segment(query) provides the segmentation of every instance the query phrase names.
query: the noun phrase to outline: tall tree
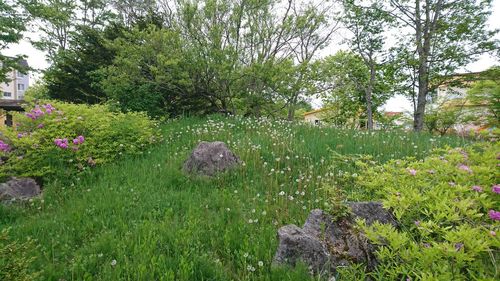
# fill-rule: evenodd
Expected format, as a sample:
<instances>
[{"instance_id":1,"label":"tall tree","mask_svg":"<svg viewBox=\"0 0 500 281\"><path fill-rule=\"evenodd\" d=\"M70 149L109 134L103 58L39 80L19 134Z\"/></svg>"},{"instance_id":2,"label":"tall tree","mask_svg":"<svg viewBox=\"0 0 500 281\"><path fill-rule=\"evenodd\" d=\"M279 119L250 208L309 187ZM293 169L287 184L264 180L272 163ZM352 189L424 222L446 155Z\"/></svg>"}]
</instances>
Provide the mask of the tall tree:
<instances>
[{"instance_id":1,"label":"tall tree","mask_svg":"<svg viewBox=\"0 0 500 281\"><path fill-rule=\"evenodd\" d=\"M135 24L138 20L150 14L151 14L157 10L157 1L153 0L110 0L112 6L117 12L118 16L123 24L127 26L131 26Z\"/></svg>"},{"instance_id":2,"label":"tall tree","mask_svg":"<svg viewBox=\"0 0 500 281\"><path fill-rule=\"evenodd\" d=\"M13 68L23 70L19 62L24 56L9 57L4 55L1 52L12 44L19 42L22 38L22 34L25 29L25 16L19 12L19 8L15 1L4 0L0 0L0 82L8 82L8 78L5 74Z\"/></svg>"},{"instance_id":3,"label":"tall tree","mask_svg":"<svg viewBox=\"0 0 500 281\"><path fill-rule=\"evenodd\" d=\"M367 129L373 129L373 113L374 109L372 100L372 96L377 78L377 73L380 69L385 52L384 45L386 39L384 33L391 19L388 13L384 10L382 5L378 0L371 2L351 0L343 0L343 6L344 12L342 16L343 23L352 34L349 40L350 49L358 55L366 66L369 72L369 79L360 85L365 94L366 111L367 121Z\"/></svg>"},{"instance_id":4,"label":"tall tree","mask_svg":"<svg viewBox=\"0 0 500 281\"><path fill-rule=\"evenodd\" d=\"M315 72L311 70L311 65L316 55L329 43L332 36L338 28L338 22L327 16L332 13L332 7L321 1L320 5L311 3L300 10L294 4L293 9L293 28L297 34L296 38L290 41L289 45L296 63L295 70L295 78L288 91L286 97L288 105L288 120L293 121L297 102L298 103L300 95L308 96L317 93L316 89L310 85L314 85L314 76Z\"/></svg>"},{"instance_id":5,"label":"tall tree","mask_svg":"<svg viewBox=\"0 0 500 281\"><path fill-rule=\"evenodd\" d=\"M251 109L247 111L260 115L263 102L286 101L290 119L294 114L294 106L299 100L299 95L304 94L302 84L306 81L307 67L319 50L326 45L335 28L329 24L329 10L324 6L301 2L294 0L252 1L244 0L233 1L225 0L208 0L195 2L179 0L175 5L167 6L167 18L171 19L167 26L173 26L179 29L185 42L185 47L189 52L192 69L191 75L196 89L206 97L214 109L234 112L236 107L234 102L238 100L246 100ZM268 78L272 76L286 78L289 84L287 89L275 86L283 82ZM296 68L295 75L289 75L287 61L291 59ZM283 75L276 75L278 71L283 71Z\"/></svg>"},{"instance_id":6,"label":"tall tree","mask_svg":"<svg viewBox=\"0 0 500 281\"><path fill-rule=\"evenodd\" d=\"M96 75L98 70L112 64L116 52L108 46L107 41L122 37L126 29L122 25L112 24L107 27L102 31L97 30L90 27L80 26L77 31L73 36L72 43L67 50L58 54L52 64L44 73L44 78L48 95L52 98L75 103L83 103L92 104L106 101L107 97L100 87L101 76Z\"/></svg>"},{"instance_id":7,"label":"tall tree","mask_svg":"<svg viewBox=\"0 0 500 281\"><path fill-rule=\"evenodd\" d=\"M80 27L87 27L97 29L102 29L106 24L112 15L109 10L109 4L107 0L80 0L76 1L72 0L20 0L30 15L32 23L35 28L37 36L31 39L33 46L40 50L47 52L47 58L51 61L55 60L58 53L62 52L68 49L73 39L73 35L77 34Z\"/></svg>"},{"instance_id":8,"label":"tall tree","mask_svg":"<svg viewBox=\"0 0 500 281\"><path fill-rule=\"evenodd\" d=\"M326 108L331 108L329 117L334 124L338 126L350 126L367 128L368 118L366 108L366 89L371 81L371 74L368 67L360 55L346 51L339 51L335 55L324 58L321 63L321 71L325 83L331 85L323 88L329 88L330 90L324 92L322 95ZM385 82L391 79L383 79L384 72L377 72L374 81L371 98L371 105L375 109L383 104L390 96L389 86Z\"/></svg>"},{"instance_id":9,"label":"tall tree","mask_svg":"<svg viewBox=\"0 0 500 281\"><path fill-rule=\"evenodd\" d=\"M423 130L425 109L428 94L440 84L439 77L449 74L472 61L480 54L494 50L498 42L491 41L496 31L488 31L486 24L488 17L491 13L491 0L390 0L389 12L399 23L403 34L399 41L403 46L408 46L408 54L414 51L417 64L417 80L416 109L414 113L414 131Z\"/></svg>"},{"instance_id":10,"label":"tall tree","mask_svg":"<svg viewBox=\"0 0 500 281\"><path fill-rule=\"evenodd\" d=\"M101 76L100 83L107 96L118 102L123 111L145 111L152 117L175 116L190 112L200 113L208 107L207 101L198 95L193 95L192 86L188 71L189 65L186 61L186 57L183 53L183 43L178 32L159 28L151 24L146 30L135 28L109 43L111 48L116 54L112 64L98 71Z\"/></svg>"}]
</instances>

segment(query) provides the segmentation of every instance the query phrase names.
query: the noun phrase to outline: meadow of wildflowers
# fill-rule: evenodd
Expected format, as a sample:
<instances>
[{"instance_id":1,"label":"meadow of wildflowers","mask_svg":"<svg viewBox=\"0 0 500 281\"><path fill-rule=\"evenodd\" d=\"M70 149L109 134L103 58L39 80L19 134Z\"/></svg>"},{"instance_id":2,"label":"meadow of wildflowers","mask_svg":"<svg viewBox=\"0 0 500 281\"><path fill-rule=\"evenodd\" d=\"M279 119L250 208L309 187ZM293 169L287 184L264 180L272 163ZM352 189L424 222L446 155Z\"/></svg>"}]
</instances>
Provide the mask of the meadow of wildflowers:
<instances>
[{"instance_id":1,"label":"meadow of wildflowers","mask_svg":"<svg viewBox=\"0 0 500 281\"><path fill-rule=\"evenodd\" d=\"M163 139L158 145L141 149L142 155L130 156L73 178L69 181L55 179L46 185L43 198L31 201L20 207L0 207L0 228L9 227L9 239L22 242L29 237L34 238L36 246L22 253L33 259L28 270L39 273L40 280L292 280L318 280L318 276L310 276L307 268L302 265L292 268L276 268L271 265L277 244L276 232L279 227L291 223L301 225L312 209L326 207L329 194L323 186L334 184L349 191L352 187L345 184L353 182L363 171L353 162L359 160L365 165L363 169L394 159L412 157L418 160L429 154L432 149L447 146L465 146L467 141L454 137L441 137L401 132L370 132L341 130L262 119L224 118L212 117L207 119L191 119L171 120L161 126ZM183 162L199 141L224 141L243 161L239 168L212 178L192 177L186 176L181 169ZM52 144L57 148L89 144L86 134L72 134L58 137L62 147L52 140ZM422 177L424 172L409 166L405 173L410 177ZM347 192L349 199L356 199L357 192Z\"/></svg>"}]
</instances>

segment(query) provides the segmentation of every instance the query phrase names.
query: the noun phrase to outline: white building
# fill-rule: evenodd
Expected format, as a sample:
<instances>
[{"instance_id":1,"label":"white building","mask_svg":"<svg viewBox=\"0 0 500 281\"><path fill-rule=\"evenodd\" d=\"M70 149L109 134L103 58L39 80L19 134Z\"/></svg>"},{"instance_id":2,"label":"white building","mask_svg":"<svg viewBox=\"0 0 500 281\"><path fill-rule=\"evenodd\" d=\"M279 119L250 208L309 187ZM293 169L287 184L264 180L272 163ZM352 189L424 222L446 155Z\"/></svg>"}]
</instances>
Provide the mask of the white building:
<instances>
[{"instance_id":1,"label":"white building","mask_svg":"<svg viewBox=\"0 0 500 281\"><path fill-rule=\"evenodd\" d=\"M7 77L9 82L0 83L0 95L1 99L8 100L23 100L25 92L29 86L29 73L23 73L17 70L13 69L7 73ZM28 64L26 60L22 59L20 63L23 67L28 68ZM0 64L1 67L1 61Z\"/></svg>"}]
</instances>

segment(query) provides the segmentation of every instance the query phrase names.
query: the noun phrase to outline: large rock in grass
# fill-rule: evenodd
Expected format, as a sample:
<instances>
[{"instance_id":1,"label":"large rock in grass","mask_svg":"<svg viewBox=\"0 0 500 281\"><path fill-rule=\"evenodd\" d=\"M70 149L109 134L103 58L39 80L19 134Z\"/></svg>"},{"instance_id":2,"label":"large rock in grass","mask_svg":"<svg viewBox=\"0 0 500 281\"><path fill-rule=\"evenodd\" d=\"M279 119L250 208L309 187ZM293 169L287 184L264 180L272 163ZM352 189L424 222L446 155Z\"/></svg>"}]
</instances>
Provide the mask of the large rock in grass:
<instances>
[{"instance_id":1,"label":"large rock in grass","mask_svg":"<svg viewBox=\"0 0 500 281\"><path fill-rule=\"evenodd\" d=\"M184 164L183 169L188 173L201 175L212 176L219 172L222 172L232 168L238 165L240 161L238 157L231 151L227 147L224 142L217 141L215 142L200 142L191 154Z\"/></svg>"},{"instance_id":2,"label":"large rock in grass","mask_svg":"<svg viewBox=\"0 0 500 281\"><path fill-rule=\"evenodd\" d=\"M28 178L13 178L8 181L4 183L0 184L0 202L6 203L18 200L27 200L31 198L35 197L41 194L41 190L39 186L34 179Z\"/></svg>"},{"instance_id":3,"label":"large rock in grass","mask_svg":"<svg viewBox=\"0 0 500 281\"><path fill-rule=\"evenodd\" d=\"M308 265L312 272L317 273L333 273L338 266L346 266L352 263L362 263L366 264L368 270L373 269L377 263L374 253L376 249L374 245L370 244L366 237L354 227L354 218L363 218L369 226L376 221L396 226L398 224L393 217L387 210L383 209L382 204L377 202L357 202L355 203L349 203L352 215L335 220L330 216L321 210L317 209L312 211L302 228L292 225L283 226L278 231L279 246L275 254L274 261L275 264L288 264L294 266L297 262L301 261Z\"/></svg>"}]
</instances>

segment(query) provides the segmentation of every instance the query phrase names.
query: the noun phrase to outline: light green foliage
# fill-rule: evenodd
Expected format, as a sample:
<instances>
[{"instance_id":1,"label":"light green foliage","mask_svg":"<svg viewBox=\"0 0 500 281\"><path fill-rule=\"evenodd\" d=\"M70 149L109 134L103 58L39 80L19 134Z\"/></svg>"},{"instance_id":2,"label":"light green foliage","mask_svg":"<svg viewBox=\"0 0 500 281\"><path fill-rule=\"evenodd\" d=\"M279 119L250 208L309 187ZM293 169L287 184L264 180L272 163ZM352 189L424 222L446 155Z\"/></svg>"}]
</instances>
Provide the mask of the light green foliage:
<instances>
[{"instance_id":1,"label":"light green foliage","mask_svg":"<svg viewBox=\"0 0 500 281\"><path fill-rule=\"evenodd\" d=\"M15 127L1 127L2 139L11 146L11 150L5 154L9 158L0 168L1 177L12 176L26 176L43 177L57 175L61 177L72 175L78 170L84 170L89 166L107 163L119 158L123 154L141 154L145 147L158 140L154 123L142 113L124 113L112 112L106 105L79 105L50 101L55 110L50 114L46 113L34 121L23 113L19 113L14 116ZM60 148L54 143L55 139L63 139L68 138L69 145L67 149ZM79 136L83 136L85 140L83 144L75 145L71 141Z\"/></svg>"},{"instance_id":2,"label":"light green foliage","mask_svg":"<svg viewBox=\"0 0 500 281\"><path fill-rule=\"evenodd\" d=\"M35 39L30 40L33 46L38 49L46 52L48 58L51 60L57 59L58 55L68 49L80 32L77 29L86 27L98 29L107 24L111 16L108 5L110 1L104 0L21 0L19 1L30 16L31 23L36 26L36 30L39 36Z\"/></svg>"},{"instance_id":3,"label":"light green foliage","mask_svg":"<svg viewBox=\"0 0 500 281\"><path fill-rule=\"evenodd\" d=\"M497 280L500 274L498 266L500 241L500 223L489 216L490 210L500 210L500 194L493 192L493 185L498 184L499 175L498 171L500 143L484 143L464 149L437 150L435 155L427 158L423 161L408 160L391 160L387 164L370 168L358 178L357 187L365 191L367 197L382 199L384 206L391 209L401 225L399 229L386 225L375 224L369 227L361 224L367 236L380 247L377 252L380 264L372 276L377 280L395 280L407 278L414 280Z\"/></svg>"},{"instance_id":4,"label":"light green foliage","mask_svg":"<svg viewBox=\"0 0 500 281\"><path fill-rule=\"evenodd\" d=\"M366 97L366 88L371 86L370 95L370 103L374 111L387 100L391 96L386 87L382 82L382 72L376 72L377 80L370 82L370 68L363 62L363 58L353 52L339 51L335 55L326 57L320 64L321 71L325 78L325 83L330 85L329 90L324 92L322 96L325 102L325 107L332 108L327 113L327 121L332 123L339 127L350 128L356 128L360 126L364 126L367 119L366 106L367 101Z\"/></svg>"},{"instance_id":5,"label":"light green foliage","mask_svg":"<svg viewBox=\"0 0 500 281\"><path fill-rule=\"evenodd\" d=\"M377 163L407 156L423 158L431 149L445 145L462 146L464 140L454 137L438 137L430 143L430 135L399 132L366 132L334 129L330 127L317 127L267 119L231 118L210 117L205 119L190 119L172 120L161 126L164 140L160 145L145 149L142 156L124 158L67 181L57 179L45 185L43 199L26 204L26 208L4 207L0 205L0 228L12 226L11 239L21 241L28 236L36 237L39 250L26 252L36 258L30 269L34 271L42 270L39 280L79 279L94 280L257 280L318 280L318 276L311 276L306 266L276 268L271 264L277 245L276 232L281 226L289 224L302 225L312 209L324 207L326 195L323 186L340 175L358 173L349 159L359 160L360 156L334 156L327 151L331 149L343 155L370 154ZM245 163L236 169L209 179L188 176L182 172L181 167L193 148L201 141L223 141ZM347 185L345 192L349 199L352 193Z\"/></svg>"},{"instance_id":6,"label":"light green foliage","mask_svg":"<svg viewBox=\"0 0 500 281\"><path fill-rule=\"evenodd\" d=\"M36 248L35 241L29 238L26 242L10 241L9 238L9 228L1 229L0 236L0 280L27 281L32 281L40 275L36 272L30 272L30 267L34 259L35 258L28 255L29 251L32 251Z\"/></svg>"},{"instance_id":7,"label":"light green foliage","mask_svg":"<svg viewBox=\"0 0 500 281\"><path fill-rule=\"evenodd\" d=\"M47 87L43 82L39 82L33 85L32 85L25 91L24 96L24 100L29 102L33 102L37 100L47 100L49 99L49 95Z\"/></svg>"},{"instance_id":8,"label":"light green foliage","mask_svg":"<svg viewBox=\"0 0 500 281\"><path fill-rule=\"evenodd\" d=\"M460 102L453 106L448 106L442 105L432 109L429 109L426 114L424 119L425 125L429 132L434 133L438 133L441 135L448 133L452 129L455 124L459 124L462 120L466 120L463 117L463 102Z\"/></svg>"},{"instance_id":9,"label":"light green foliage","mask_svg":"<svg viewBox=\"0 0 500 281\"><path fill-rule=\"evenodd\" d=\"M474 112L476 116L484 115L484 109L486 109L486 120L477 120L481 122L486 121L486 124L491 127L498 127L500 122L500 67L495 67L486 71L479 77L479 81L475 82L472 87L467 93L466 99L474 106L479 107Z\"/></svg>"}]
</instances>

